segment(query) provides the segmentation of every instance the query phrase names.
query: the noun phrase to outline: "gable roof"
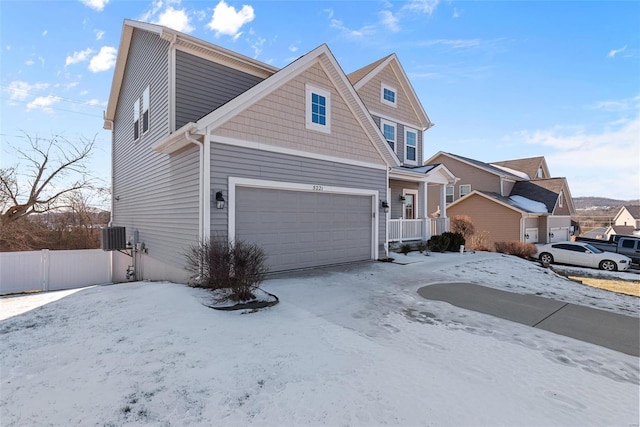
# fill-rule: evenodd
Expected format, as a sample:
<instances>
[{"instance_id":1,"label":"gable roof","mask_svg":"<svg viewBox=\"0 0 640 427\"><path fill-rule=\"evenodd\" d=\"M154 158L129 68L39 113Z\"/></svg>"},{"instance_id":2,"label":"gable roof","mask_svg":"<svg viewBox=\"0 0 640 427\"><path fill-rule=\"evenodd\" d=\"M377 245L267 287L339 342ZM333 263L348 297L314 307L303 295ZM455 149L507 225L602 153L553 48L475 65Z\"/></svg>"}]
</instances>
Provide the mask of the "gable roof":
<instances>
[{"instance_id":1,"label":"gable roof","mask_svg":"<svg viewBox=\"0 0 640 427\"><path fill-rule=\"evenodd\" d=\"M538 170L541 166L547 177L549 176L545 158L541 156L527 158L508 160L504 161L494 162L490 163L498 166L502 166L525 173L529 178L533 180L538 178Z\"/></svg>"},{"instance_id":2,"label":"gable roof","mask_svg":"<svg viewBox=\"0 0 640 427\"><path fill-rule=\"evenodd\" d=\"M625 210L636 220L640 220L640 205L627 205L623 206L615 217L614 220L618 218L623 212Z\"/></svg>"},{"instance_id":3,"label":"gable roof","mask_svg":"<svg viewBox=\"0 0 640 427\"><path fill-rule=\"evenodd\" d=\"M547 215L546 213L542 213L534 210L528 209L524 206L507 197L501 196L499 193L482 191L478 190L473 190L472 192L457 200L449 204L447 208L464 203L474 197L482 197L494 203L498 204L525 215L530 215L534 216Z\"/></svg>"},{"instance_id":4,"label":"gable roof","mask_svg":"<svg viewBox=\"0 0 640 427\"><path fill-rule=\"evenodd\" d=\"M274 74L278 68L194 37L160 25L131 20L124 20L111 88L106 111L104 113L104 129L111 129L111 123L114 119L124 77L124 73L128 58L130 46L134 30L141 30L157 34L161 38L176 45L177 47L211 59L217 62L247 73L266 78Z\"/></svg>"},{"instance_id":5,"label":"gable roof","mask_svg":"<svg viewBox=\"0 0 640 427\"><path fill-rule=\"evenodd\" d=\"M623 235L634 236L633 232L634 234L635 228L632 226L628 226L612 225L607 228L607 234Z\"/></svg>"},{"instance_id":6,"label":"gable roof","mask_svg":"<svg viewBox=\"0 0 640 427\"><path fill-rule=\"evenodd\" d=\"M342 70L327 45L324 44L297 59L268 78L259 83L200 119L196 123L175 132L186 131L200 135L204 134L208 129L213 130L230 120L238 114L284 85L314 65L319 63L333 84L336 90L342 97L380 155L389 166L399 166L400 162L390 147L360 98ZM189 140L170 136L164 140L154 144L153 149L167 153L175 151L189 144Z\"/></svg>"},{"instance_id":7,"label":"gable roof","mask_svg":"<svg viewBox=\"0 0 640 427\"><path fill-rule=\"evenodd\" d=\"M553 213L561 192L566 192L568 188L565 178L548 178L529 181L520 181L515 184L511 192L510 196L517 195L544 203L547 208L548 212ZM569 211L573 215L573 204L569 193L564 197L569 205Z\"/></svg>"},{"instance_id":8,"label":"gable roof","mask_svg":"<svg viewBox=\"0 0 640 427\"><path fill-rule=\"evenodd\" d=\"M442 155L462 162L474 167L478 168L495 175L516 181L526 179L516 174L512 173L507 170L496 167L484 162L450 153L441 151L438 152L423 164L429 164L433 163L436 158Z\"/></svg>"},{"instance_id":9,"label":"gable roof","mask_svg":"<svg viewBox=\"0 0 640 427\"><path fill-rule=\"evenodd\" d=\"M393 53L385 57L349 74L348 79L355 89L357 91L375 76L388 66L391 68L404 92L405 92L423 130L426 130L434 125L429 118L395 53Z\"/></svg>"}]
</instances>

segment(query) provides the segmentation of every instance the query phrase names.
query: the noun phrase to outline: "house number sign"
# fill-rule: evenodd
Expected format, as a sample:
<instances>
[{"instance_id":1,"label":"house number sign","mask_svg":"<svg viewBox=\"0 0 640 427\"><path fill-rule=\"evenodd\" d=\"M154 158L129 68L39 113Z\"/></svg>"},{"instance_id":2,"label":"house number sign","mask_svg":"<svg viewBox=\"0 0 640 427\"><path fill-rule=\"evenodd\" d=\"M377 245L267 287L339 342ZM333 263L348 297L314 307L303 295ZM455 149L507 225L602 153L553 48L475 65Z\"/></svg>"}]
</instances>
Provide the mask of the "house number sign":
<instances>
[{"instance_id":1,"label":"house number sign","mask_svg":"<svg viewBox=\"0 0 640 427\"><path fill-rule=\"evenodd\" d=\"M322 191L324 190L322 185L313 185L313 191Z\"/></svg>"}]
</instances>

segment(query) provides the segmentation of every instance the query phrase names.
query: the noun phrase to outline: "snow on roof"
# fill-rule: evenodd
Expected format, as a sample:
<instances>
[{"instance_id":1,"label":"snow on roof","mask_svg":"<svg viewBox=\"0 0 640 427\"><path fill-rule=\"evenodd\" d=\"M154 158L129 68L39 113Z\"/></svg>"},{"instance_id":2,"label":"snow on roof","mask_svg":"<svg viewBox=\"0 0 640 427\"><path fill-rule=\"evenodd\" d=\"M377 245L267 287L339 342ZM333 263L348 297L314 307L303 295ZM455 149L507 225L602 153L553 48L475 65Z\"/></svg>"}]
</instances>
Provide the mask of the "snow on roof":
<instances>
[{"instance_id":1,"label":"snow on roof","mask_svg":"<svg viewBox=\"0 0 640 427\"><path fill-rule=\"evenodd\" d=\"M496 164L489 164L494 167L502 170L511 174L522 178L527 180L531 180L530 179L529 175L523 172L510 168Z\"/></svg>"},{"instance_id":2,"label":"snow on roof","mask_svg":"<svg viewBox=\"0 0 640 427\"><path fill-rule=\"evenodd\" d=\"M527 211L534 213L548 213L547 207L544 203L529 199L518 195L514 195L509 197L510 200L519 207Z\"/></svg>"}]
</instances>

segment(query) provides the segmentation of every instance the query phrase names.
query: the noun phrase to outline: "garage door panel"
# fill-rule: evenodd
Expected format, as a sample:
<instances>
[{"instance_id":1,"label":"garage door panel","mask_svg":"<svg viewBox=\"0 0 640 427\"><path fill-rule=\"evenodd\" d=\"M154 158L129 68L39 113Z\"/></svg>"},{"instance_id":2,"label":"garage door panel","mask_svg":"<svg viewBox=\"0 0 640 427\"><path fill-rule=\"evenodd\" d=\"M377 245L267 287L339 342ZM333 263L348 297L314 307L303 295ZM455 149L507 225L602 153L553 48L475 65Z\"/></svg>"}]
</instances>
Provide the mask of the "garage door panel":
<instances>
[{"instance_id":1,"label":"garage door panel","mask_svg":"<svg viewBox=\"0 0 640 427\"><path fill-rule=\"evenodd\" d=\"M368 196L294 191L244 187L238 187L236 191L236 238L256 243L264 248L268 257L267 262L273 271L277 271L370 259L372 244L372 197Z\"/></svg>"}]
</instances>

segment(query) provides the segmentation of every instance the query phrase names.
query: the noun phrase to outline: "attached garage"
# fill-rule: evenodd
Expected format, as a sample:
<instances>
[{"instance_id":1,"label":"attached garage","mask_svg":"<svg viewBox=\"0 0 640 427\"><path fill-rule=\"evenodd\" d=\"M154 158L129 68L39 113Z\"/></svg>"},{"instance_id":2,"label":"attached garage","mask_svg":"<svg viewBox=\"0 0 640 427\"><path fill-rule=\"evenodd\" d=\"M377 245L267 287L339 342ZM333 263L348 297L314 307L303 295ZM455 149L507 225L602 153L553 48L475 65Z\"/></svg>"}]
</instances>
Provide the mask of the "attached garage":
<instances>
[{"instance_id":1,"label":"attached garage","mask_svg":"<svg viewBox=\"0 0 640 427\"><path fill-rule=\"evenodd\" d=\"M564 241L568 241L570 237L569 227L558 227L556 228L550 228L550 238L549 242L552 243Z\"/></svg>"},{"instance_id":2,"label":"attached garage","mask_svg":"<svg viewBox=\"0 0 640 427\"><path fill-rule=\"evenodd\" d=\"M272 272L372 259L376 258L377 239L375 231L376 219L373 214L377 205L377 193L373 191L324 186L252 180L241 180L234 182L230 179L231 198L230 215L230 234L238 239L256 243L265 249L268 257L267 262Z\"/></svg>"}]
</instances>

